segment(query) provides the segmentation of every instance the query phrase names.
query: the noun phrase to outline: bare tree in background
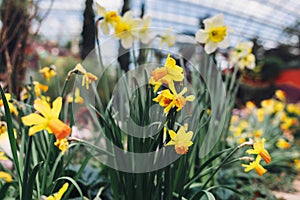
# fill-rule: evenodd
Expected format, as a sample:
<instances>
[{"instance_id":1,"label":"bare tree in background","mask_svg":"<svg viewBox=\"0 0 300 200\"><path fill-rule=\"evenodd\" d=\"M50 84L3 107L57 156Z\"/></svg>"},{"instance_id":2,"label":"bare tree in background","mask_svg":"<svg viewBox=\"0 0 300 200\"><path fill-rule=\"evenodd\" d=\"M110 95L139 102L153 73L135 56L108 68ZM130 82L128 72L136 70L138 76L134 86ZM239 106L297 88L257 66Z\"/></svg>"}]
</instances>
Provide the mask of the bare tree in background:
<instances>
[{"instance_id":1,"label":"bare tree in background","mask_svg":"<svg viewBox=\"0 0 300 200\"><path fill-rule=\"evenodd\" d=\"M86 0L86 6L84 12L84 16L83 29L81 35L82 35L81 52L81 59L83 60L95 47L95 20L94 18L95 16L93 8L93 0Z\"/></svg>"}]
</instances>

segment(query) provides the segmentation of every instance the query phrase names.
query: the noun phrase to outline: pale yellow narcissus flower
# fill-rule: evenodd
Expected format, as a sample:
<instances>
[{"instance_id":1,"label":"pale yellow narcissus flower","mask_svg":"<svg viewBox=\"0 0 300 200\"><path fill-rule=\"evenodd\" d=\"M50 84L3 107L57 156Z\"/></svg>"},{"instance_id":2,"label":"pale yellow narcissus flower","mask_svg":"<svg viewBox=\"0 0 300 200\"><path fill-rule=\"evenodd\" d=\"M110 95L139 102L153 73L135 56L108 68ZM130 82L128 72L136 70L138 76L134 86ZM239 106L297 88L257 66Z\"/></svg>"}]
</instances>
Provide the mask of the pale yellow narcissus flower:
<instances>
[{"instance_id":1,"label":"pale yellow narcissus flower","mask_svg":"<svg viewBox=\"0 0 300 200\"><path fill-rule=\"evenodd\" d=\"M36 99L34 102L34 108L41 114L35 113L33 113L28 115L24 117L22 117L22 122L27 126L32 126L29 130L29 136L31 136L40 131L46 129L50 134L54 132L56 139L62 139L67 137L71 132L71 128L59 119L58 118L61 110L62 104L62 99L63 98L59 97L53 101L52 108L50 108L50 106L47 102L40 99Z\"/></svg>"},{"instance_id":2,"label":"pale yellow narcissus flower","mask_svg":"<svg viewBox=\"0 0 300 200\"><path fill-rule=\"evenodd\" d=\"M142 21L143 25L139 32L139 36L142 43L147 44L151 41L152 38L153 40L153 35L152 37L151 32L149 28L150 25L152 20L150 16L148 15L144 15Z\"/></svg>"},{"instance_id":3,"label":"pale yellow narcissus flower","mask_svg":"<svg viewBox=\"0 0 300 200\"><path fill-rule=\"evenodd\" d=\"M69 185L70 184L66 183L59 189L59 191L53 195L50 196L45 199L47 200L61 200L64 194L67 190Z\"/></svg>"},{"instance_id":4,"label":"pale yellow narcissus flower","mask_svg":"<svg viewBox=\"0 0 300 200\"><path fill-rule=\"evenodd\" d=\"M115 27L115 25L119 22L121 18L117 13L118 12L112 11L107 11L104 7L100 5L96 2L97 10L97 14L101 16L103 16L103 20L100 23L100 27L105 35L109 34L110 32L110 26Z\"/></svg>"},{"instance_id":5,"label":"pale yellow narcissus flower","mask_svg":"<svg viewBox=\"0 0 300 200\"><path fill-rule=\"evenodd\" d=\"M187 100L188 101L194 101L195 97L192 95L186 97L182 96L187 92L187 88L185 87L178 95L175 88L173 87L170 88L172 92L172 94L169 89L163 90L157 97L152 100L160 104L160 106L165 107L164 112L167 114L170 110L171 108L176 107L177 107L177 110L175 111L179 112L185 105Z\"/></svg>"},{"instance_id":6,"label":"pale yellow narcissus flower","mask_svg":"<svg viewBox=\"0 0 300 200\"><path fill-rule=\"evenodd\" d=\"M84 99L80 96L80 90L81 89L77 88L75 90L74 98L75 96L74 103L84 104L82 103L84 103ZM68 103L72 103L73 101L73 96L71 93L69 96L68 94L67 101Z\"/></svg>"},{"instance_id":7,"label":"pale yellow narcissus flower","mask_svg":"<svg viewBox=\"0 0 300 200\"><path fill-rule=\"evenodd\" d=\"M122 46L126 49L128 49L131 47L132 47L134 40L139 39L139 31L141 30L142 20L139 18L133 18L133 14L131 11L127 11L121 19L116 25L115 28L115 36L121 40L121 42Z\"/></svg>"},{"instance_id":8,"label":"pale yellow narcissus flower","mask_svg":"<svg viewBox=\"0 0 300 200\"><path fill-rule=\"evenodd\" d=\"M97 80L98 78L94 75L91 73L87 72L85 68L80 64L77 64L74 69L75 70L71 70L76 72L74 73L77 73L83 76L82 81L82 86L86 85L86 89L89 89L89 84L93 83L92 82Z\"/></svg>"},{"instance_id":9,"label":"pale yellow narcissus flower","mask_svg":"<svg viewBox=\"0 0 300 200\"><path fill-rule=\"evenodd\" d=\"M12 99L10 94L9 93L5 93L5 97L7 101L9 107L10 113L12 113L16 115L16 116L18 115L18 111L16 107L11 102ZM0 106L4 106L3 100L1 98L0 101Z\"/></svg>"},{"instance_id":10,"label":"pale yellow narcissus flower","mask_svg":"<svg viewBox=\"0 0 300 200\"><path fill-rule=\"evenodd\" d=\"M246 151L246 153L251 154L256 154L262 157L267 164L271 162L271 157L267 150L264 148L265 138L262 138L261 142L260 140L256 140L256 141L253 145L253 149L250 149Z\"/></svg>"},{"instance_id":11,"label":"pale yellow narcissus flower","mask_svg":"<svg viewBox=\"0 0 300 200\"><path fill-rule=\"evenodd\" d=\"M159 48L162 48L165 43L169 48L173 46L175 44L176 40L176 36L172 34L169 33L172 31L172 28L168 28L165 32L165 34L164 35L160 35L160 41Z\"/></svg>"},{"instance_id":12,"label":"pale yellow narcissus flower","mask_svg":"<svg viewBox=\"0 0 300 200\"><path fill-rule=\"evenodd\" d=\"M43 77L49 82L51 78L55 76L56 74L55 68L57 68L53 65L49 66L51 67L45 67L39 70L40 73L42 73Z\"/></svg>"},{"instance_id":13,"label":"pale yellow narcissus flower","mask_svg":"<svg viewBox=\"0 0 300 200\"><path fill-rule=\"evenodd\" d=\"M255 161L251 162L250 163L249 165L245 164L242 164L243 167L245 167L244 171L246 172L250 172L249 171L254 169L259 176L261 176L268 171L264 168L264 167L260 165L261 158L262 157L258 155Z\"/></svg>"},{"instance_id":14,"label":"pale yellow narcissus flower","mask_svg":"<svg viewBox=\"0 0 300 200\"><path fill-rule=\"evenodd\" d=\"M290 143L285 140L286 139L281 138L277 141L276 145L278 148L283 149L289 149L291 147Z\"/></svg>"},{"instance_id":15,"label":"pale yellow narcissus flower","mask_svg":"<svg viewBox=\"0 0 300 200\"><path fill-rule=\"evenodd\" d=\"M299 115L300 115L300 107L295 104L288 104L287 106L287 110L289 113L293 113Z\"/></svg>"},{"instance_id":16,"label":"pale yellow narcissus flower","mask_svg":"<svg viewBox=\"0 0 300 200\"><path fill-rule=\"evenodd\" d=\"M255 56L250 52L252 52L253 42L242 42L238 43L234 50L231 51L229 55L230 57L231 62L232 62L237 65L240 69L248 68L249 69L254 69L255 67Z\"/></svg>"},{"instance_id":17,"label":"pale yellow narcissus flower","mask_svg":"<svg viewBox=\"0 0 300 200\"><path fill-rule=\"evenodd\" d=\"M183 127L182 125L176 134L173 130L169 130L169 134L171 138L171 142L170 140L166 145L166 146L175 145L175 150L177 154L186 154L188 151L188 147L190 147L193 143L191 140L193 136L193 132L191 131L186 132L184 125Z\"/></svg>"},{"instance_id":18,"label":"pale yellow narcissus flower","mask_svg":"<svg viewBox=\"0 0 300 200\"><path fill-rule=\"evenodd\" d=\"M204 49L207 54L210 54L216 51L217 48L226 48L228 47L230 43L229 38L229 27L224 25L224 18L223 14L219 14L211 18L206 19L203 21L204 25L204 29L201 29L197 31L196 35L196 39L199 43L204 44L205 44Z\"/></svg>"},{"instance_id":19,"label":"pale yellow narcissus flower","mask_svg":"<svg viewBox=\"0 0 300 200\"><path fill-rule=\"evenodd\" d=\"M174 81L178 81L179 82L183 81L184 77L182 68L176 65L176 61L168 54L165 65L152 71L152 76L151 76L149 81L151 85L154 85L154 92L156 92L160 87L163 84L169 85L169 87L173 86L174 88Z\"/></svg>"},{"instance_id":20,"label":"pale yellow narcissus flower","mask_svg":"<svg viewBox=\"0 0 300 200\"><path fill-rule=\"evenodd\" d=\"M11 182L12 181L12 177L9 173L2 171L0 171L0 179L3 179L7 182Z\"/></svg>"},{"instance_id":21,"label":"pale yellow narcissus flower","mask_svg":"<svg viewBox=\"0 0 300 200\"><path fill-rule=\"evenodd\" d=\"M69 144L68 140L65 138L61 139L57 139L55 143L53 144L56 146L61 150L62 154L66 153L64 152L68 150Z\"/></svg>"}]
</instances>

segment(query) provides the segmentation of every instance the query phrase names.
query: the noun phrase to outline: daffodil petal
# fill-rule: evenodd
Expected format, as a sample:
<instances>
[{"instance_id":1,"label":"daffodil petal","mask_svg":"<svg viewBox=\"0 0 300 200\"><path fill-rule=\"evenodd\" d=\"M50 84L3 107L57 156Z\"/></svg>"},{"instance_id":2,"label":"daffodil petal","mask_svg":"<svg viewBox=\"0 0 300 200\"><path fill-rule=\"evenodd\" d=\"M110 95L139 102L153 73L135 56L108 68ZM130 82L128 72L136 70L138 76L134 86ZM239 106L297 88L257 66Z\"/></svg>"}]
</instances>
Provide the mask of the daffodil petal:
<instances>
[{"instance_id":1,"label":"daffodil petal","mask_svg":"<svg viewBox=\"0 0 300 200\"><path fill-rule=\"evenodd\" d=\"M52 104L52 115L53 117L58 118L59 115L61 110L62 104L62 99L63 98L59 97L55 99Z\"/></svg>"},{"instance_id":2,"label":"daffodil petal","mask_svg":"<svg viewBox=\"0 0 300 200\"><path fill-rule=\"evenodd\" d=\"M204 43L206 43L209 38L209 34L208 32L201 29L197 31L196 36L196 41L203 44Z\"/></svg>"},{"instance_id":3,"label":"daffodil petal","mask_svg":"<svg viewBox=\"0 0 300 200\"><path fill-rule=\"evenodd\" d=\"M31 136L40 131L46 128L46 125L44 124L41 124L37 125L30 127L29 132L29 136Z\"/></svg>"},{"instance_id":4,"label":"daffodil petal","mask_svg":"<svg viewBox=\"0 0 300 200\"><path fill-rule=\"evenodd\" d=\"M47 120L40 115L35 113L31 113L33 114L30 114L21 118L24 125L29 126L37 124L41 124L47 122L45 121Z\"/></svg>"},{"instance_id":5,"label":"daffodil petal","mask_svg":"<svg viewBox=\"0 0 300 200\"><path fill-rule=\"evenodd\" d=\"M34 108L41 113L44 117L48 117L52 115L51 108L50 110L50 106L47 102L40 99L36 99L34 103Z\"/></svg>"},{"instance_id":6,"label":"daffodil petal","mask_svg":"<svg viewBox=\"0 0 300 200\"><path fill-rule=\"evenodd\" d=\"M172 140L175 140L177 136L177 135L173 130L169 130L169 134Z\"/></svg>"},{"instance_id":7,"label":"daffodil petal","mask_svg":"<svg viewBox=\"0 0 300 200\"><path fill-rule=\"evenodd\" d=\"M208 41L205 45L204 49L207 54L211 54L212 53L217 49L218 45L219 44L211 41Z\"/></svg>"}]
</instances>

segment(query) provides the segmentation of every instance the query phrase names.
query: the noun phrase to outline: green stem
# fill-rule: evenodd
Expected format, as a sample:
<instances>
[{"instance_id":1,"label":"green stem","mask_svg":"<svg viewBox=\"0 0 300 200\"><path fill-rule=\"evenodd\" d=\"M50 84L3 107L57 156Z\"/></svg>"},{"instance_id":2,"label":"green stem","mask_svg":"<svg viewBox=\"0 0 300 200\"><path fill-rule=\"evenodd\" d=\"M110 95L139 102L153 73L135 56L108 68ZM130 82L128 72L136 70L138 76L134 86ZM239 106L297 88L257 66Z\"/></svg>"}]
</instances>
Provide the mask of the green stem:
<instances>
[{"instance_id":1,"label":"green stem","mask_svg":"<svg viewBox=\"0 0 300 200\"><path fill-rule=\"evenodd\" d=\"M27 185L28 171L30 162L30 158L32 147L31 149L32 143L32 138L33 137L29 136L29 140L27 150L26 156L25 165L23 173L23 177L22 190L22 200L25 200L29 198L31 199L33 197L27 197L26 195L27 193L26 188L27 190Z\"/></svg>"},{"instance_id":2,"label":"green stem","mask_svg":"<svg viewBox=\"0 0 300 200\"><path fill-rule=\"evenodd\" d=\"M228 159L242 147L240 144L239 146L238 146L234 149L233 150L233 151L228 154L217 168L211 175L204 184L201 189L201 191L202 189L203 191L206 186L214 176L224 165Z\"/></svg>"},{"instance_id":3,"label":"green stem","mask_svg":"<svg viewBox=\"0 0 300 200\"><path fill-rule=\"evenodd\" d=\"M50 140L50 145L49 143L50 148L47 155L45 164L44 165L43 173L42 182L41 189L41 193L44 194L45 184L46 186L47 169L50 159L50 157L51 153L54 140L54 136L52 136Z\"/></svg>"}]
</instances>

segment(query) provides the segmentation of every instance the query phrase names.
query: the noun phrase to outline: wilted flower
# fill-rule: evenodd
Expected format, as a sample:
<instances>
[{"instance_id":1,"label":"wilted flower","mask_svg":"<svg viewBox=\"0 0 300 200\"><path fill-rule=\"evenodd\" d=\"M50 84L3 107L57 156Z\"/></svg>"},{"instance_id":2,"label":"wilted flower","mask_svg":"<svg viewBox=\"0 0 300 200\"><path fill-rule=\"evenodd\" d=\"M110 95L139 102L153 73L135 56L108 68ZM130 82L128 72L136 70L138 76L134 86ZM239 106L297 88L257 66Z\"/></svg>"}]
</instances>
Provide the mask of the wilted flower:
<instances>
[{"instance_id":1,"label":"wilted flower","mask_svg":"<svg viewBox=\"0 0 300 200\"><path fill-rule=\"evenodd\" d=\"M186 154L188 151L188 147L190 147L193 143L191 140L193 136L193 132L192 131L186 132L184 125L183 127L182 125L176 134L173 130L169 130L169 134L171 138L171 142L170 140L166 145L167 146L171 145L175 145L175 150L177 154Z\"/></svg>"},{"instance_id":2,"label":"wilted flower","mask_svg":"<svg viewBox=\"0 0 300 200\"><path fill-rule=\"evenodd\" d=\"M58 118L61 110L62 104L62 99L63 98L59 97L57 99L53 101L53 106L51 109L50 106L47 102L40 99L36 99L34 102L34 108L41 114L33 113L28 115L24 117L22 117L22 121L24 125L29 126L33 125L29 130L29 136L31 136L35 134L35 133L45 129L50 133L54 133L56 139L62 139L67 137L71 132L71 128L59 119Z\"/></svg>"},{"instance_id":3,"label":"wilted flower","mask_svg":"<svg viewBox=\"0 0 300 200\"><path fill-rule=\"evenodd\" d=\"M127 11L121 19L116 25L115 28L115 36L121 40L121 42L122 46L126 49L129 49L132 45L134 41L134 40L139 38L139 31L141 27L140 27L142 23L141 19L137 18L133 18L133 15L131 11Z\"/></svg>"},{"instance_id":4,"label":"wilted flower","mask_svg":"<svg viewBox=\"0 0 300 200\"><path fill-rule=\"evenodd\" d=\"M245 172L249 172L249 171L254 169L257 173L260 177L261 176L268 171L264 168L264 167L260 165L261 158L262 157L258 155L255 161L251 162L250 163L249 165L245 164L243 164L241 165L246 168L244 170Z\"/></svg>"},{"instance_id":5,"label":"wilted flower","mask_svg":"<svg viewBox=\"0 0 300 200\"><path fill-rule=\"evenodd\" d=\"M68 77L72 76L70 75L74 73L75 73L83 76L82 81L82 86L86 85L86 89L89 89L89 84L98 79L94 74L87 72L85 68L80 64L77 64L74 69L69 72Z\"/></svg>"},{"instance_id":6,"label":"wilted flower","mask_svg":"<svg viewBox=\"0 0 300 200\"><path fill-rule=\"evenodd\" d=\"M84 103L84 99L80 96L80 89L78 88L75 89L74 98L75 96L74 100L74 104L75 103L83 104ZM69 96L68 94L67 101L68 103L72 103L73 101L73 96L71 93Z\"/></svg>"},{"instance_id":7,"label":"wilted flower","mask_svg":"<svg viewBox=\"0 0 300 200\"><path fill-rule=\"evenodd\" d=\"M199 43L204 44L205 44L204 49L207 54L210 54L214 52L218 47L221 48L227 48L229 45L229 36L228 38L229 33L229 29L228 27L224 25L224 18L223 14L219 14L211 18L205 19L203 22L205 27L204 28L206 29L201 29L197 31L196 35L196 39Z\"/></svg>"}]
</instances>

